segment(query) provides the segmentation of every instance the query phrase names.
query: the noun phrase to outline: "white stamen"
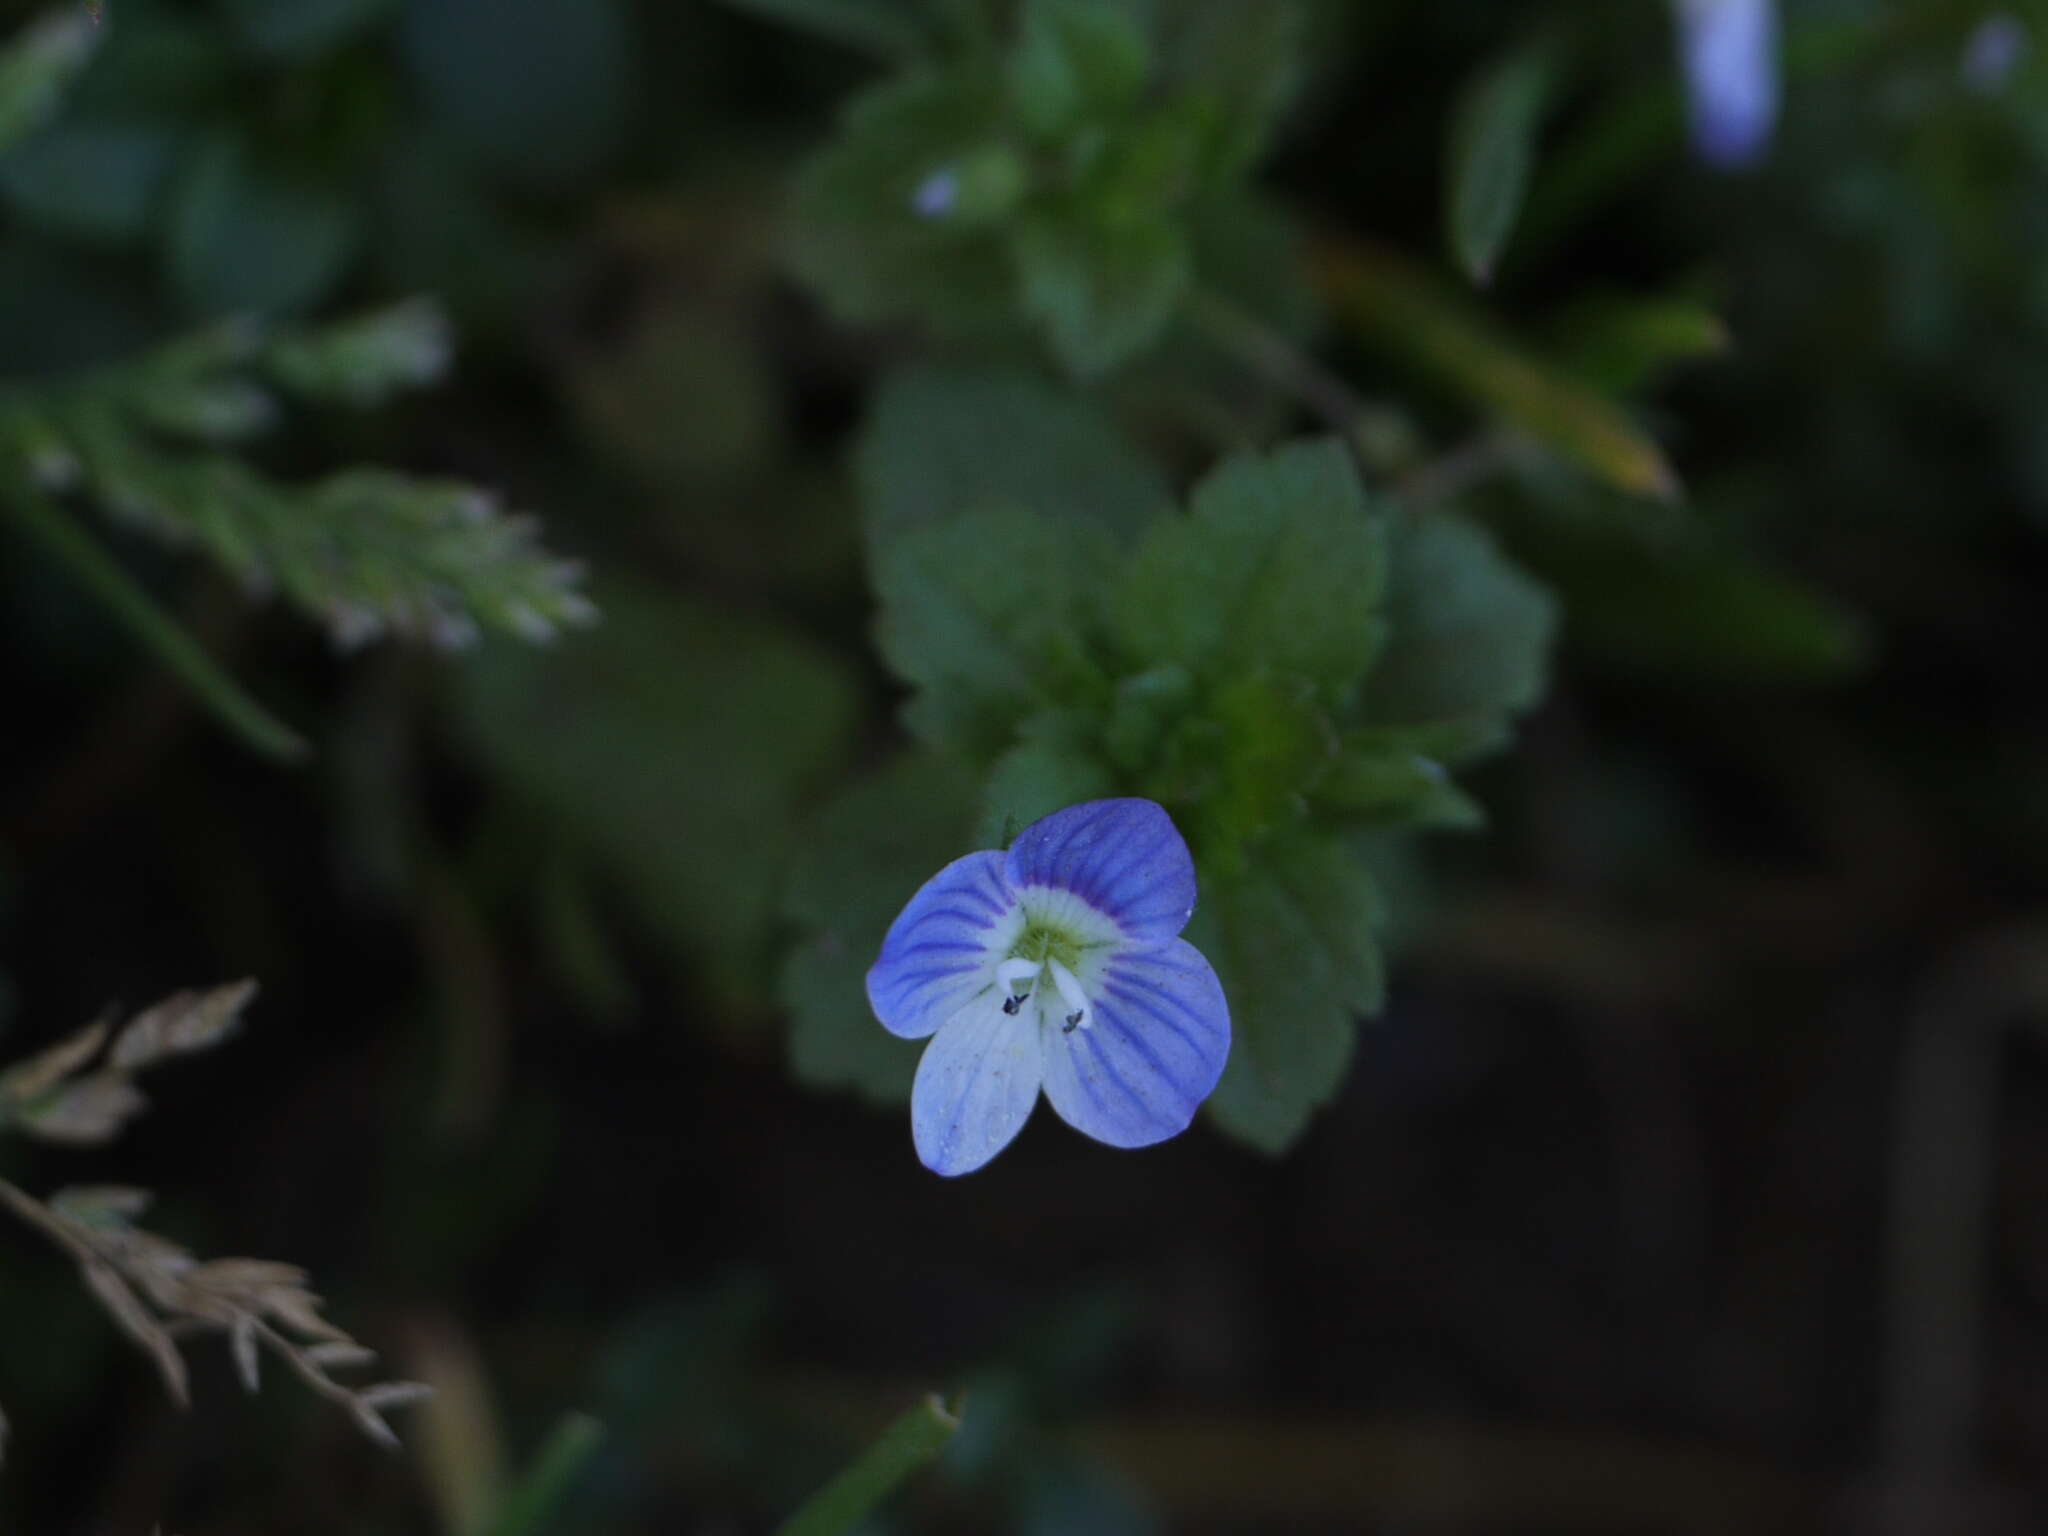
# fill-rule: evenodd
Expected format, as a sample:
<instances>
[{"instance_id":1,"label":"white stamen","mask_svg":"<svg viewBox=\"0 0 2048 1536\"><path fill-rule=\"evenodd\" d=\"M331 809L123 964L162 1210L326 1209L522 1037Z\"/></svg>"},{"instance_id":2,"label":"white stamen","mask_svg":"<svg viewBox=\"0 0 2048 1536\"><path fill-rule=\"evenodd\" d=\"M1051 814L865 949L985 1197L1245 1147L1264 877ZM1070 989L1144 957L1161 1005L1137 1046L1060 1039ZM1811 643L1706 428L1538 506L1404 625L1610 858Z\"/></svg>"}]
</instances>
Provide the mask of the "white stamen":
<instances>
[{"instance_id":1,"label":"white stamen","mask_svg":"<svg viewBox=\"0 0 2048 1536\"><path fill-rule=\"evenodd\" d=\"M1070 1030L1075 1027L1092 1027L1092 1016L1087 996L1074 974L1057 959L1048 959L1047 965L1056 988L1070 1010L1066 1018L1066 1027Z\"/></svg>"},{"instance_id":2,"label":"white stamen","mask_svg":"<svg viewBox=\"0 0 2048 1536\"><path fill-rule=\"evenodd\" d=\"M1015 997L1021 997L1027 994L1029 989L1019 990L1016 983L1037 977L1041 969L1040 963L1015 958L1000 962L996 969L996 981L1008 994Z\"/></svg>"}]
</instances>

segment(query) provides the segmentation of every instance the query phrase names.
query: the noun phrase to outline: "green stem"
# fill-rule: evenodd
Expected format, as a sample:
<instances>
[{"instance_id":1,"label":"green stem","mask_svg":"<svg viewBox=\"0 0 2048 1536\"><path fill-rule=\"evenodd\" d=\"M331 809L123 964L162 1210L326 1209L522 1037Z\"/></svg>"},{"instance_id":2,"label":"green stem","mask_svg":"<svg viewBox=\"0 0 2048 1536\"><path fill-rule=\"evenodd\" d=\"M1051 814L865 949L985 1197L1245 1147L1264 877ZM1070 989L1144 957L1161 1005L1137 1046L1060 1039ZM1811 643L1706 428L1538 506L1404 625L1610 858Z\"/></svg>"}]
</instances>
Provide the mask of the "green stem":
<instances>
[{"instance_id":1,"label":"green stem","mask_svg":"<svg viewBox=\"0 0 2048 1536\"><path fill-rule=\"evenodd\" d=\"M491 1519L482 1528L483 1536L539 1536L548 1526L602 1444L604 1433L601 1423L585 1414L569 1414L561 1419L517 1487L503 1497Z\"/></svg>"},{"instance_id":2,"label":"green stem","mask_svg":"<svg viewBox=\"0 0 2048 1536\"><path fill-rule=\"evenodd\" d=\"M911 1475L936 1458L959 1427L959 1418L935 1393L897 1419L878 1440L779 1528L775 1536L837 1536L857 1523Z\"/></svg>"},{"instance_id":3,"label":"green stem","mask_svg":"<svg viewBox=\"0 0 2048 1536\"><path fill-rule=\"evenodd\" d=\"M1347 438L1354 438L1370 408L1348 383L1258 316L1212 291L1201 290L1191 296L1188 317L1211 342L1323 418L1327 425Z\"/></svg>"},{"instance_id":4,"label":"green stem","mask_svg":"<svg viewBox=\"0 0 2048 1536\"><path fill-rule=\"evenodd\" d=\"M6 498L24 528L86 587L105 609L175 673L220 722L255 750L278 761L297 761L309 753L308 743L254 700L175 619L169 615L78 522L36 490L14 484Z\"/></svg>"}]
</instances>

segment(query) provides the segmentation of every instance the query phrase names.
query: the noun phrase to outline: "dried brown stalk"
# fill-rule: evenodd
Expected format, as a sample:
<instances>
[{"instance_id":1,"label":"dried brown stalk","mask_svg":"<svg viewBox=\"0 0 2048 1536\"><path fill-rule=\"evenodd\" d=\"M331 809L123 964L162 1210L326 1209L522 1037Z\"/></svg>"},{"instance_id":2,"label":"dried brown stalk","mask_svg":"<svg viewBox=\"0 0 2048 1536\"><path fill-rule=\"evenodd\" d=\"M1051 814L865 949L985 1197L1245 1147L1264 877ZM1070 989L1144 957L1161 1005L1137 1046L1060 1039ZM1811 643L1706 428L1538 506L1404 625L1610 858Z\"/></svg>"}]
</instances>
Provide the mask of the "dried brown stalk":
<instances>
[{"instance_id":1,"label":"dried brown stalk","mask_svg":"<svg viewBox=\"0 0 2048 1536\"><path fill-rule=\"evenodd\" d=\"M74 1187L43 1202L0 1179L0 1204L46 1236L76 1262L86 1286L117 1326L154 1361L169 1393L181 1408L189 1406L188 1375L178 1340L195 1333L225 1333L244 1388L258 1390L262 1353L273 1354L315 1392L343 1408L372 1440L393 1448L399 1442L382 1415L430 1394L420 1382L387 1382L356 1388L335 1380L330 1371L371 1363L376 1355L322 1316L304 1271L290 1264L251 1258L199 1259L177 1244L133 1224L151 1202L148 1191L120 1186ZM145 1102L131 1077L174 1057L210 1048L231 1034L257 986L246 980L218 988L178 993L133 1018L116 1034L104 1019L0 1075L0 1126L59 1143L92 1144L111 1140ZM4 1455L7 1425L0 1414L0 1455Z\"/></svg>"}]
</instances>

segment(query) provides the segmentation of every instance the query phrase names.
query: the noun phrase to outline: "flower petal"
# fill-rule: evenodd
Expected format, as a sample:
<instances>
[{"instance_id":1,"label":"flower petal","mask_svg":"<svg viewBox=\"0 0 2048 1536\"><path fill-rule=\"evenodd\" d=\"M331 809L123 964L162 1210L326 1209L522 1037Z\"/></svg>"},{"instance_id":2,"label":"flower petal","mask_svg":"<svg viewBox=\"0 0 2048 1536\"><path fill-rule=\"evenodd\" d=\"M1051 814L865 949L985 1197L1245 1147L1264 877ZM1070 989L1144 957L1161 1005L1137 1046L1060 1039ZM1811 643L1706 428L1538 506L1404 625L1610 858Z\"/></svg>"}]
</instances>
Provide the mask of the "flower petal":
<instances>
[{"instance_id":1,"label":"flower petal","mask_svg":"<svg viewBox=\"0 0 2048 1536\"><path fill-rule=\"evenodd\" d=\"M1012 891L1035 886L1068 890L1114 921L1128 939L1141 943L1163 942L1179 934L1193 911L1196 897L1195 869L1187 845L1165 811L1156 802L1140 799L1111 799L1082 803L1047 816L1021 832L1008 853L1003 872Z\"/></svg>"},{"instance_id":2,"label":"flower petal","mask_svg":"<svg viewBox=\"0 0 2048 1536\"><path fill-rule=\"evenodd\" d=\"M980 991L994 986L993 964L1014 943L1025 919L1002 879L1003 855L989 850L969 855L946 866L916 893L888 931L879 957L867 975L868 997L877 1019L893 1033L910 1040L929 1036Z\"/></svg>"},{"instance_id":3,"label":"flower petal","mask_svg":"<svg viewBox=\"0 0 2048 1536\"><path fill-rule=\"evenodd\" d=\"M1008 1145L1022 1127L1037 1101L1042 1079L1041 1030L1031 1014L1009 1015L994 997L968 1005L948 1021L923 1052L912 1090L912 1135L921 1160L936 1173L953 1176L977 1170Z\"/></svg>"},{"instance_id":4,"label":"flower petal","mask_svg":"<svg viewBox=\"0 0 2048 1536\"><path fill-rule=\"evenodd\" d=\"M1701 158L1718 167L1735 169L1756 161L1768 146L1780 104L1776 0L1678 0L1677 12L1682 69L1686 80L1694 145Z\"/></svg>"},{"instance_id":5,"label":"flower petal","mask_svg":"<svg viewBox=\"0 0 2048 1536\"><path fill-rule=\"evenodd\" d=\"M1229 1007L1213 968L1194 946L1177 939L1158 949L1124 952L1109 960L1091 986L1093 1017L1090 1027L1045 1035L1045 1093L1058 1114L1076 1129L1111 1146L1136 1147L1162 1141L1184 1130L1220 1078L1230 1047Z\"/></svg>"}]
</instances>

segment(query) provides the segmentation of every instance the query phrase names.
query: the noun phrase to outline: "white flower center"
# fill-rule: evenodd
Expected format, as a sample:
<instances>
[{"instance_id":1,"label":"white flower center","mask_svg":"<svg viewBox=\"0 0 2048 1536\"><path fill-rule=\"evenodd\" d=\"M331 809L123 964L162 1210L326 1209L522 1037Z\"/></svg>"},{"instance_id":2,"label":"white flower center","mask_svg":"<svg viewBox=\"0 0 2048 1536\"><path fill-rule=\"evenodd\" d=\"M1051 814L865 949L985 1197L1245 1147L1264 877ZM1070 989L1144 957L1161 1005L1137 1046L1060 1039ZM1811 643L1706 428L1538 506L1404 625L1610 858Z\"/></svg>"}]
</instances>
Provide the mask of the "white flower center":
<instances>
[{"instance_id":1,"label":"white flower center","mask_svg":"<svg viewBox=\"0 0 2048 1536\"><path fill-rule=\"evenodd\" d=\"M1005 1013L1016 1015L1027 1000L1037 999L1043 1017L1046 1001L1042 980L1049 976L1054 991L1065 1006L1062 1031L1070 1034L1074 1029L1092 1027L1092 1011L1086 992L1073 972L1058 959L1049 958L1043 962L1012 958L999 963L996 969L997 982L1006 995L1002 1006Z\"/></svg>"}]
</instances>

